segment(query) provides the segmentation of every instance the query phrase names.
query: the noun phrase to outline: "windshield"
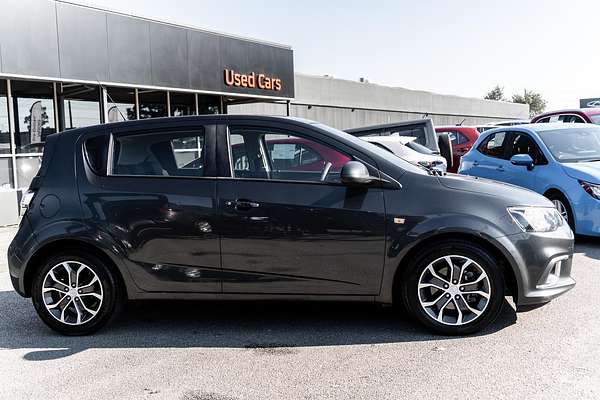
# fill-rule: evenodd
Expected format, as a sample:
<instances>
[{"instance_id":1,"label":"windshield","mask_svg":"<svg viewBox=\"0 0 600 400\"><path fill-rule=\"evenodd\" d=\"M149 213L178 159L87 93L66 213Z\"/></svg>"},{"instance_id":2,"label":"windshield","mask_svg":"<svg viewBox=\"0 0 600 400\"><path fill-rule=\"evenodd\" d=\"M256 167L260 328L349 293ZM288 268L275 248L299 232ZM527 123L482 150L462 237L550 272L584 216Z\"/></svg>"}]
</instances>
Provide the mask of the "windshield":
<instances>
[{"instance_id":1,"label":"windshield","mask_svg":"<svg viewBox=\"0 0 600 400\"><path fill-rule=\"evenodd\" d=\"M356 145L360 147L366 147L368 150L389 162L396 165L405 170L418 173L423 173L423 168L396 156L396 155L373 144L347 133L324 124L318 123L314 125L323 130L331 133L337 136L342 136Z\"/></svg>"},{"instance_id":2,"label":"windshield","mask_svg":"<svg viewBox=\"0 0 600 400\"><path fill-rule=\"evenodd\" d=\"M543 131L537 132L543 141L556 160L563 163L574 162L600 161L600 127L593 127L591 126L574 129L563 129Z\"/></svg>"},{"instance_id":3,"label":"windshield","mask_svg":"<svg viewBox=\"0 0 600 400\"><path fill-rule=\"evenodd\" d=\"M600 125L600 114L596 114L598 115L591 115L590 117L593 123L596 124Z\"/></svg>"}]
</instances>

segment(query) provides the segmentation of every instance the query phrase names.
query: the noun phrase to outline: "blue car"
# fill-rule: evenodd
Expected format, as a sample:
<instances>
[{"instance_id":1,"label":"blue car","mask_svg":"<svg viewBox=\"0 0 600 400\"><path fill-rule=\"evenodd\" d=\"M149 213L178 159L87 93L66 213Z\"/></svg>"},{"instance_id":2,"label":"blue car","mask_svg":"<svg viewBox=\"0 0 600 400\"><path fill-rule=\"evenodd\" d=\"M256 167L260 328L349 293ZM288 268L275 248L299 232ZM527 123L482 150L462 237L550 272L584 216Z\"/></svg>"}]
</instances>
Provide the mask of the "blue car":
<instances>
[{"instance_id":1,"label":"blue car","mask_svg":"<svg viewBox=\"0 0 600 400\"><path fill-rule=\"evenodd\" d=\"M544 123L497 128L482 133L469 152L462 157L458 173L501 181L527 188L544 195L552 201L576 234L599 236L600 232L600 127L590 124Z\"/></svg>"}]
</instances>

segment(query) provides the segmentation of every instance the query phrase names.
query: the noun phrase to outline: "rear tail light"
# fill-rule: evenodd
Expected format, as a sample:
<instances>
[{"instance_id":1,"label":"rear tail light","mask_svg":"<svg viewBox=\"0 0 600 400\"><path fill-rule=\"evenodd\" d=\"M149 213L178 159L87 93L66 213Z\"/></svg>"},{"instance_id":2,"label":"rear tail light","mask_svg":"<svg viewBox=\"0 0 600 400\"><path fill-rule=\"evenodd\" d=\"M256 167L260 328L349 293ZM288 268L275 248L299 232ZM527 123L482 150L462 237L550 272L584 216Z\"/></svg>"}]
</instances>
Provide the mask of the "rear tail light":
<instances>
[{"instance_id":1,"label":"rear tail light","mask_svg":"<svg viewBox=\"0 0 600 400\"><path fill-rule=\"evenodd\" d=\"M36 192L33 190L27 190L23 195L20 203L21 211L22 213L28 209L31 202Z\"/></svg>"}]
</instances>

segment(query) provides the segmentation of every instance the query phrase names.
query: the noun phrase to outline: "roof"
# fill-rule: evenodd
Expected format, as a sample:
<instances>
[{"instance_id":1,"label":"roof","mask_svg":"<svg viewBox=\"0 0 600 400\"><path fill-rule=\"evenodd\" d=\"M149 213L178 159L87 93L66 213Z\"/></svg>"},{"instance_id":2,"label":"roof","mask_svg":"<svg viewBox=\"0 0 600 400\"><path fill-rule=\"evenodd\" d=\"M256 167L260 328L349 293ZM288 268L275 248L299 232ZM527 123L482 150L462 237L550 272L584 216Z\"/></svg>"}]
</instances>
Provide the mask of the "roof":
<instances>
[{"instance_id":1,"label":"roof","mask_svg":"<svg viewBox=\"0 0 600 400\"><path fill-rule=\"evenodd\" d=\"M534 118L538 118L544 116L557 114L570 113L583 113L587 115L596 115L600 114L600 108L573 108L571 109L566 109L550 111L539 114L534 117Z\"/></svg>"}]
</instances>

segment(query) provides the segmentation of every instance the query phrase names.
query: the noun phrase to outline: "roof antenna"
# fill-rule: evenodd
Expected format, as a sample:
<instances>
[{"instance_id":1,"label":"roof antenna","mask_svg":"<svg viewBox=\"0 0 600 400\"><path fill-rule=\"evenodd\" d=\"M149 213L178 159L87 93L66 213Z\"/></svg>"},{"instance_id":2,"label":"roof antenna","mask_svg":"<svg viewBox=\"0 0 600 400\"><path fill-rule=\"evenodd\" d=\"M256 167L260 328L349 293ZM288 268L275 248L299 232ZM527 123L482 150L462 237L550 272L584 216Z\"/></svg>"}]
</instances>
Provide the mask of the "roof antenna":
<instances>
[{"instance_id":1,"label":"roof antenna","mask_svg":"<svg viewBox=\"0 0 600 400\"><path fill-rule=\"evenodd\" d=\"M428 118L429 114L430 113L425 113L422 117L422 119Z\"/></svg>"},{"instance_id":2,"label":"roof antenna","mask_svg":"<svg viewBox=\"0 0 600 400\"><path fill-rule=\"evenodd\" d=\"M455 125L458 126L462 126L462 125L466 120L466 118L465 118L459 123Z\"/></svg>"}]
</instances>

